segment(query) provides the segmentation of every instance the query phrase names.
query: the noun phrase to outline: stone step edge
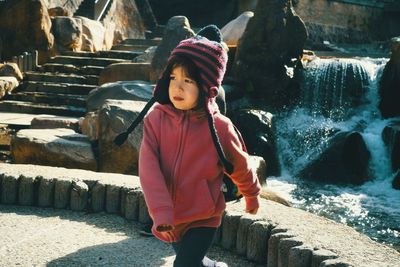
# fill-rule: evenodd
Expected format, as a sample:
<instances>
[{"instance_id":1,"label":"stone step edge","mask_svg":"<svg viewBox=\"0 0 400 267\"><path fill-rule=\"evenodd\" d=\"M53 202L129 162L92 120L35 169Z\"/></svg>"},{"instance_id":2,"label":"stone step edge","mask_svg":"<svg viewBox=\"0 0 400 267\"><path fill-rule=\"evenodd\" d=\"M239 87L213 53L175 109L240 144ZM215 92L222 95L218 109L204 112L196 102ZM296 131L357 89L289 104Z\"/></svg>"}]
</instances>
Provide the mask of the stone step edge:
<instances>
[{"instance_id":1,"label":"stone step edge","mask_svg":"<svg viewBox=\"0 0 400 267\"><path fill-rule=\"evenodd\" d=\"M139 177L131 175L92 172L92 171L33 165L0 163L0 203L44 207L51 207L76 211L106 212L120 215L129 220L137 221L141 223L150 223L150 218L140 185ZM223 217L222 224L218 231L214 243L245 257L249 260L261 263L268 263L268 267L279 266L292 266L301 261L307 261L312 262L312 266L339 266L352 266L342 261L330 250L315 250L309 246L285 229L281 229L274 223L257 219L232 211L227 207Z\"/></svg>"}]
</instances>

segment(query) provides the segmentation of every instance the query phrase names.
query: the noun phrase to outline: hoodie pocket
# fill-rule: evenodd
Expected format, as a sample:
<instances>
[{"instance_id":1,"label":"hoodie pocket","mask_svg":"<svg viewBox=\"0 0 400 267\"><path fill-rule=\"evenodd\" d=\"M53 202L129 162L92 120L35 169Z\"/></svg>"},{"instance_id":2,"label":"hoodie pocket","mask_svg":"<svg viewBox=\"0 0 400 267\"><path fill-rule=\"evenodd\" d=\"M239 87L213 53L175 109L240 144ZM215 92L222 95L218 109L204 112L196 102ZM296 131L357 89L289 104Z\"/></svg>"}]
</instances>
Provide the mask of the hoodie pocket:
<instances>
[{"instance_id":1,"label":"hoodie pocket","mask_svg":"<svg viewBox=\"0 0 400 267\"><path fill-rule=\"evenodd\" d=\"M177 190L176 194L176 198L174 210L174 224L178 224L200 220L209 218L215 211L215 203L211 195L207 180L203 179L195 183L191 183L180 186Z\"/></svg>"}]
</instances>

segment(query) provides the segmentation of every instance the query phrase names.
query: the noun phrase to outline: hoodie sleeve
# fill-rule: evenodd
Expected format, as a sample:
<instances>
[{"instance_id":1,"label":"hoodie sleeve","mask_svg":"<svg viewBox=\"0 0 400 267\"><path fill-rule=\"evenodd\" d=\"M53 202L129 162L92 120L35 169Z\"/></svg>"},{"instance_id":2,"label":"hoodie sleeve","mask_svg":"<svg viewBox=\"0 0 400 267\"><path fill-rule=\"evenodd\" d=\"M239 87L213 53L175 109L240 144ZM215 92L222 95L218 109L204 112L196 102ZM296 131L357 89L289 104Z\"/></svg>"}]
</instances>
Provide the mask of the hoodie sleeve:
<instances>
[{"instance_id":1,"label":"hoodie sleeve","mask_svg":"<svg viewBox=\"0 0 400 267\"><path fill-rule=\"evenodd\" d=\"M155 114L152 112L144 119L143 138L140 149L139 160L139 173L140 181L149 212L154 222L155 228L161 224L166 224L173 225L173 203L165 182L165 179L160 167L160 163L159 146L157 136L158 131L156 127L160 125L159 120L159 114Z\"/></svg>"},{"instance_id":2,"label":"hoodie sleeve","mask_svg":"<svg viewBox=\"0 0 400 267\"><path fill-rule=\"evenodd\" d=\"M232 180L237 186L239 190L245 198L246 206L246 210L251 210L259 207L259 201L258 197L260 193L260 185L257 177L255 173L251 168L249 164L247 152L244 151L242 144L238 136L232 123L229 121L226 132L224 141L224 151L228 160L233 164L234 168L233 172L230 176Z\"/></svg>"}]
</instances>

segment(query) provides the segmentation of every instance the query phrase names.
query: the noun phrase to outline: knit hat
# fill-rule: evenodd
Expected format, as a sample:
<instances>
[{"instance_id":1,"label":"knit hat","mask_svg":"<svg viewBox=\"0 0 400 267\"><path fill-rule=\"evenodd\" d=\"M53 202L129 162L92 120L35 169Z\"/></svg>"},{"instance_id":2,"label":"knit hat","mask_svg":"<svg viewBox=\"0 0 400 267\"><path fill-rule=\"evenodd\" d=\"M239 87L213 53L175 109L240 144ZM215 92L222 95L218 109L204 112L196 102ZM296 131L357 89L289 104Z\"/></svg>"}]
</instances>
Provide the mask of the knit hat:
<instances>
[{"instance_id":1,"label":"knit hat","mask_svg":"<svg viewBox=\"0 0 400 267\"><path fill-rule=\"evenodd\" d=\"M226 49L222 45L222 38L220 30L214 25L209 25L200 30L194 37L181 41L172 51L168 62L177 57L182 57L188 59L197 67L201 81L201 86L205 96L205 107L209 126L213 142L227 173L233 173L233 166L226 158L217 134L215 128L214 119L212 115L211 107L218 93L218 89L222 82L225 73L228 58ZM164 71L157 83L153 92L153 96L138 116L127 130L116 137L114 141L117 145L121 145L126 140L128 136L140 122L151 107L156 102L163 104L170 103L168 93L168 89L170 80L168 71Z\"/></svg>"}]
</instances>

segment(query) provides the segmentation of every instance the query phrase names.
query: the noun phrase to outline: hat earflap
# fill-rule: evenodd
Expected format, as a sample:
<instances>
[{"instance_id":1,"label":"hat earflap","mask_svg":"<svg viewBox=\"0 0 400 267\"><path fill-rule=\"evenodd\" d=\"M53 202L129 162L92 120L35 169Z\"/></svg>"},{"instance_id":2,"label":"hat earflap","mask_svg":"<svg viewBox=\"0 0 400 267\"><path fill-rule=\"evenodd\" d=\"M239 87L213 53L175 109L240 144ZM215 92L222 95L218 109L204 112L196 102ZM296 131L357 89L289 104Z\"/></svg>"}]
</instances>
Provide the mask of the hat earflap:
<instances>
[{"instance_id":1,"label":"hat earflap","mask_svg":"<svg viewBox=\"0 0 400 267\"><path fill-rule=\"evenodd\" d=\"M218 154L218 155L224 166L225 170L228 174L232 174L234 168L232 164L227 160L224 152L223 151L222 146L219 140L219 138L216 132L215 126L214 119L211 113L207 109L207 116L208 124L213 142Z\"/></svg>"}]
</instances>

